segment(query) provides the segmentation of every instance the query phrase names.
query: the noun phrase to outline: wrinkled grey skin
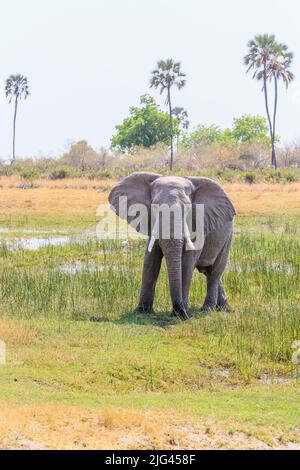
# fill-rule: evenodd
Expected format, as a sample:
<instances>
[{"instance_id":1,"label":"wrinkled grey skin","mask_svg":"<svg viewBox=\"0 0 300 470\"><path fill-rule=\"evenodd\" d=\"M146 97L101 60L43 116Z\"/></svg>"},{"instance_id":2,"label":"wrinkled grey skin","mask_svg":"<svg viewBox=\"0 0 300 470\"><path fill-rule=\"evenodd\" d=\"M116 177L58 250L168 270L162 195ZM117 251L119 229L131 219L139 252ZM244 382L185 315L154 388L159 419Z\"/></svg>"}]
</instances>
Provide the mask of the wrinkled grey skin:
<instances>
[{"instance_id":1,"label":"wrinkled grey skin","mask_svg":"<svg viewBox=\"0 0 300 470\"><path fill-rule=\"evenodd\" d=\"M113 210L120 216L118 202L120 196L127 196L129 205L141 202L149 208L148 215L150 218L151 204L167 204L171 206L175 204L204 204L204 230L205 240L202 250L187 250L184 232L181 239L174 239L164 240L160 238L155 241L152 251L148 251L150 239L145 253L140 300L136 312L151 312L153 305L156 285L161 266L162 258L165 257L168 271L170 292L173 306L173 314L179 315L183 320L188 320L189 292L192 276L195 269L204 274L207 281L207 294L201 311L209 311L220 309L228 309L228 300L221 279L226 266L233 233L233 220L235 213L234 207L226 194L219 184L207 178L181 177L163 177L157 174L147 173L134 173L119 183L110 193L109 200ZM150 222L147 235L151 236Z\"/></svg>"}]
</instances>

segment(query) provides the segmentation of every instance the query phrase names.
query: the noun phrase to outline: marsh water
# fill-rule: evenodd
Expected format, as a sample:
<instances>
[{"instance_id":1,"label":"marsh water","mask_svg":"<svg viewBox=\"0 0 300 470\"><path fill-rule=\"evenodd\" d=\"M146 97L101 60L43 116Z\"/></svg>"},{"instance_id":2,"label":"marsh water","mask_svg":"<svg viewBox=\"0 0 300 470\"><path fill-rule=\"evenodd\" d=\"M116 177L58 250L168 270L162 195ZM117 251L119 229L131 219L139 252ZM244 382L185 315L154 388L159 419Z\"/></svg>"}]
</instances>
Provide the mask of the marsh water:
<instances>
[{"instance_id":1,"label":"marsh water","mask_svg":"<svg viewBox=\"0 0 300 470\"><path fill-rule=\"evenodd\" d=\"M43 247L60 246L68 244L74 241L86 241L91 235L90 233L77 235L73 233L68 234L66 231L60 230L29 230L21 229L23 230L4 228L0 228L0 243L6 246L9 251L22 250L31 250L36 251Z\"/></svg>"},{"instance_id":2,"label":"marsh water","mask_svg":"<svg viewBox=\"0 0 300 470\"><path fill-rule=\"evenodd\" d=\"M0 248L12 252L20 250L31 251L37 251L43 248L66 246L72 244L78 244L83 245L90 241L97 241L97 235L91 231L87 231L80 233L68 233L62 230L33 230L0 228ZM63 274L74 275L81 272L93 273L102 272L109 268L109 264L96 263L94 260L88 261L76 260L74 261L59 263L55 269L54 267L54 272ZM113 252L110 248L97 249L97 253L101 255L108 255ZM121 246L123 251L126 249L127 241L123 241ZM111 266L112 269L118 269L118 266Z\"/></svg>"}]
</instances>

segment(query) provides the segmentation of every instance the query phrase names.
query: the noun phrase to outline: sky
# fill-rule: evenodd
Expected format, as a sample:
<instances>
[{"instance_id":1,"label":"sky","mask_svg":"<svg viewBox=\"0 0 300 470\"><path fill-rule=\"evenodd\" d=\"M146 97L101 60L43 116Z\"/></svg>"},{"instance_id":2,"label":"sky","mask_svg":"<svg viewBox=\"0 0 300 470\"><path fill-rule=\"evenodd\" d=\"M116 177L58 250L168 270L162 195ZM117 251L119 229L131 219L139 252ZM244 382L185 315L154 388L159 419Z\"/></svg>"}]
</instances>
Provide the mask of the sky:
<instances>
[{"instance_id":1,"label":"sky","mask_svg":"<svg viewBox=\"0 0 300 470\"><path fill-rule=\"evenodd\" d=\"M20 73L28 77L31 96L20 105L17 124L17 156L25 157L57 156L66 151L71 142L85 139L95 148L108 147L115 128L128 114L130 106L138 104L140 95L150 92L163 107L164 100L157 91L149 89L150 74L159 59L173 58L180 61L187 76L186 88L173 93L173 106L182 106L188 111L192 128L200 124L216 124L223 128L231 127L233 118L246 114L265 114L261 86L246 74L242 59L246 52L248 40L259 33L274 33L280 42L285 42L295 54L293 70L297 78L288 91L281 86L277 132L284 143L300 138L300 34L299 30L300 0L253 0L249 2L233 0L28 0L0 0L1 7L0 26L0 159L11 156L13 107L6 100L3 91L5 80L10 74Z\"/></svg>"}]
</instances>

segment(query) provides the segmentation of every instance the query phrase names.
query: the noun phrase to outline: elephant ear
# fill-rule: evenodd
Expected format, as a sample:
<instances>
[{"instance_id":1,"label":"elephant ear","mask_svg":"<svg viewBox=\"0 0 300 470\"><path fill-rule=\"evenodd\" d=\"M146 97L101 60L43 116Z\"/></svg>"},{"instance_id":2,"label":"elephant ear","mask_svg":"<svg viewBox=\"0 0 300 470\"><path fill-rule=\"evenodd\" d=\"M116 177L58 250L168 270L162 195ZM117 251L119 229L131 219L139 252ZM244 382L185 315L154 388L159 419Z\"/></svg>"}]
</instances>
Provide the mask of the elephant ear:
<instances>
[{"instance_id":1,"label":"elephant ear","mask_svg":"<svg viewBox=\"0 0 300 470\"><path fill-rule=\"evenodd\" d=\"M126 219L129 224L137 217L128 214L130 207L136 204L142 204L147 210L147 221L143 220L136 229L137 231L146 235L150 235L151 231L150 222L151 200L151 184L162 175L152 173L133 173L133 174L125 178L116 185L112 190L109 196L109 200L112 209L121 219Z\"/></svg>"},{"instance_id":2,"label":"elephant ear","mask_svg":"<svg viewBox=\"0 0 300 470\"><path fill-rule=\"evenodd\" d=\"M199 204L204 205L204 231L205 235L222 227L228 222L232 221L236 213L233 205L228 196L220 185L209 178L192 177L188 178L192 183L194 187L194 193L193 204Z\"/></svg>"}]
</instances>

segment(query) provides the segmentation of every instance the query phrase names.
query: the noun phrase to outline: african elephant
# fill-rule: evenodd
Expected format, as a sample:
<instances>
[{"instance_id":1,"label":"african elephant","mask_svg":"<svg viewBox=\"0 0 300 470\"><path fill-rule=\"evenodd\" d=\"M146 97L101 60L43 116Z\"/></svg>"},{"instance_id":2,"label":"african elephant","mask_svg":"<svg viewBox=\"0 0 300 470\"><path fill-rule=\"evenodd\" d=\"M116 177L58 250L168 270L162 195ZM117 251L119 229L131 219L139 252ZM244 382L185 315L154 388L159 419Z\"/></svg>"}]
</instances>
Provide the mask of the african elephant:
<instances>
[{"instance_id":1,"label":"african elephant","mask_svg":"<svg viewBox=\"0 0 300 470\"><path fill-rule=\"evenodd\" d=\"M188 320L189 292L192 276L195 269L204 274L207 280L207 294L201 311L211 311L217 309L228 309L228 300L221 280L227 261L232 239L235 210L227 195L219 184L208 178L164 176L152 173L134 173L124 179L113 188L109 196L110 207L122 218L126 218L128 222L132 224L132 216L128 216L128 210L121 209L120 200L125 200L128 208L135 204L141 204L146 207L147 222L142 230L140 225L136 229L148 235L149 239L144 259L144 263L140 299L136 312L148 312L152 311L156 284L161 266L162 258L165 257L168 273L170 292L174 313L184 320ZM180 236L175 237L175 220L174 216L170 218L170 235L167 239L162 236L160 227L162 222L157 209L161 205L179 208L190 207L192 226L195 227L194 219L197 207L202 207L202 230L203 234L201 246L195 247L184 215L182 224L180 228ZM153 215L153 207L156 208L156 219Z\"/></svg>"}]
</instances>

